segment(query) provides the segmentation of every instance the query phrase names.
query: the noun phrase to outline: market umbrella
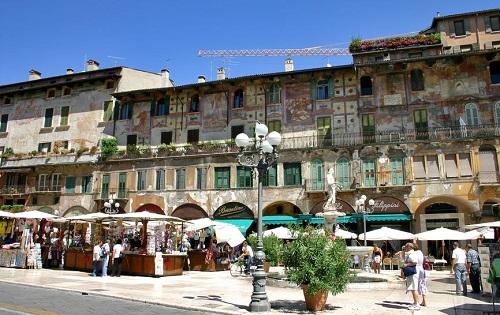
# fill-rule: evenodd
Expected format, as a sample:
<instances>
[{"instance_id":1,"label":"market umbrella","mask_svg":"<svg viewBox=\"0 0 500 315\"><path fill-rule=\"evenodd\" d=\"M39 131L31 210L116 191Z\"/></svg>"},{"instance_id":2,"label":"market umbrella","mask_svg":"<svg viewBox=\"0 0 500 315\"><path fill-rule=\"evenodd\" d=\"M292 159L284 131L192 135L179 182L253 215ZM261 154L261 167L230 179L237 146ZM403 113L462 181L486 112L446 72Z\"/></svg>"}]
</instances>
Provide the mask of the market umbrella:
<instances>
[{"instance_id":1,"label":"market umbrella","mask_svg":"<svg viewBox=\"0 0 500 315\"><path fill-rule=\"evenodd\" d=\"M110 218L110 215L99 212L95 213L89 213L87 214L74 216L65 218L69 221L78 221L93 222L105 219Z\"/></svg>"},{"instance_id":2,"label":"market umbrella","mask_svg":"<svg viewBox=\"0 0 500 315\"><path fill-rule=\"evenodd\" d=\"M489 222L485 223L475 224L466 225L465 228L472 229L484 227L500 227L500 221L496 221L492 222Z\"/></svg>"},{"instance_id":3,"label":"market umbrella","mask_svg":"<svg viewBox=\"0 0 500 315\"><path fill-rule=\"evenodd\" d=\"M478 228L480 229L472 230L464 233L467 235L468 239L476 239L484 237L486 239L494 239L494 230L491 228Z\"/></svg>"},{"instance_id":4,"label":"market umbrella","mask_svg":"<svg viewBox=\"0 0 500 315\"><path fill-rule=\"evenodd\" d=\"M296 237L292 231L286 227L277 227L277 228L266 230L263 234L264 237L273 235L280 239L295 239Z\"/></svg>"},{"instance_id":5,"label":"market umbrella","mask_svg":"<svg viewBox=\"0 0 500 315\"><path fill-rule=\"evenodd\" d=\"M393 240L405 240L414 239L415 235L411 233L385 227L380 228L366 233L366 238L368 240L374 241ZM360 234L358 238L364 241L365 235L364 233Z\"/></svg>"},{"instance_id":6,"label":"market umbrella","mask_svg":"<svg viewBox=\"0 0 500 315\"><path fill-rule=\"evenodd\" d=\"M11 218L15 218L15 214L10 212L2 211L0 211L0 217Z\"/></svg>"},{"instance_id":7,"label":"market umbrella","mask_svg":"<svg viewBox=\"0 0 500 315\"><path fill-rule=\"evenodd\" d=\"M340 228L336 228L335 231L335 236L344 239L355 239L359 236L357 234L344 230Z\"/></svg>"},{"instance_id":8,"label":"market umbrella","mask_svg":"<svg viewBox=\"0 0 500 315\"><path fill-rule=\"evenodd\" d=\"M13 217L15 218L32 219L52 219L59 218L59 217L54 215L43 212L36 210L32 210L34 211L27 211L23 212L15 213Z\"/></svg>"},{"instance_id":9,"label":"market umbrella","mask_svg":"<svg viewBox=\"0 0 500 315\"><path fill-rule=\"evenodd\" d=\"M201 218L187 221L188 225L187 230L195 231L213 226L216 236L218 243L228 243L231 247L235 247L245 241L245 238L237 226L229 223L214 221L208 218Z\"/></svg>"},{"instance_id":10,"label":"market umbrella","mask_svg":"<svg viewBox=\"0 0 500 315\"><path fill-rule=\"evenodd\" d=\"M415 233L415 237L419 240L465 240L469 239L467 235L466 234L462 232L441 227L436 229L416 234Z\"/></svg>"},{"instance_id":11,"label":"market umbrella","mask_svg":"<svg viewBox=\"0 0 500 315\"><path fill-rule=\"evenodd\" d=\"M191 231L195 231L207 228L211 226L213 226L217 224L225 224L227 223L217 222L219 221L214 221L208 218L203 218L199 219L195 219L187 221L187 223L191 224L187 227L187 230Z\"/></svg>"},{"instance_id":12,"label":"market umbrella","mask_svg":"<svg viewBox=\"0 0 500 315\"><path fill-rule=\"evenodd\" d=\"M155 213L146 211L141 211L139 212L127 213L111 215L110 214L109 219L135 220L161 221L165 221L184 222L185 220L176 217L165 215Z\"/></svg>"}]
</instances>

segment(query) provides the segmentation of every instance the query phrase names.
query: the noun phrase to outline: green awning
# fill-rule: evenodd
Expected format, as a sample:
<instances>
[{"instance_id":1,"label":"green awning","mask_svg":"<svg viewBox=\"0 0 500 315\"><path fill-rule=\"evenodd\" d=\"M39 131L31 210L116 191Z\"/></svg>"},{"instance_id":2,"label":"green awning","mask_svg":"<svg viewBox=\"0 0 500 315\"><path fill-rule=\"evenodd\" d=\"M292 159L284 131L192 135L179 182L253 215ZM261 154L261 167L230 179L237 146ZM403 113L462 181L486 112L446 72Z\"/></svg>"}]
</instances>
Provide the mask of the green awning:
<instances>
[{"instance_id":1,"label":"green awning","mask_svg":"<svg viewBox=\"0 0 500 315\"><path fill-rule=\"evenodd\" d=\"M337 217L337 223L341 224L356 223L357 221L356 217L350 216L351 215L347 215L345 216ZM310 221L311 224L324 224L324 218L322 217L313 217Z\"/></svg>"},{"instance_id":2,"label":"green awning","mask_svg":"<svg viewBox=\"0 0 500 315\"><path fill-rule=\"evenodd\" d=\"M273 215L271 216L263 216L263 224L266 225L286 225L290 223L297 224L301 222L296 218L292 216L282 215Z\"/></svg>"},{"instance_id":3,"label":"green awning","mask_svg":"<svg viewBox=\"0 0 500 315\"><path fill-rule=\"evenodd\" d=\"M251 219L215 219L215 221L224 223L228 223L236 226L239 228L243 235L246 235L246 233L248 229L253 222L255 220Z\"/></svg>"},{"instance_id":4,"label":"green awning","mask_svg":"<svg viewBox=\"0 0 500 315\"><path fill-rule=\"evenodd\" d=\"M390 221L411 221L411 214L405 214L407 213L403 214L371 214L366 216L366 220L371 222Z\"/></svg>"}]
</instances>

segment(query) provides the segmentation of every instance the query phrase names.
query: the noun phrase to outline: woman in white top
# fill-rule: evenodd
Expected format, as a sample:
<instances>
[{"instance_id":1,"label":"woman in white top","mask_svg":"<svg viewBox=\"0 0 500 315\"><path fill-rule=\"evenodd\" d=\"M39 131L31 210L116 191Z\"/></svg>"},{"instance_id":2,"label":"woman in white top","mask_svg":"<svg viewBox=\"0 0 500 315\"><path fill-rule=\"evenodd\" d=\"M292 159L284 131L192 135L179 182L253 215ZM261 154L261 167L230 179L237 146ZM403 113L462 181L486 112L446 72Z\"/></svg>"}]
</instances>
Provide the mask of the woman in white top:
<instances>
[{"instance_id":1,"label":"woman in white top","mask_svg":"<svg viewBox=\"0 0 500 315\"><path fill-rule=\"evenodd\" d=\"M113 247L113 263L111 277L115 276L120 277L121 271L121 266L123 258L122 251L123 251L122 240L118 239Z\"/></svg>"},{"instance_id":2,"label":"woman in white top","mask_svg":"<svg viewBox=\"0 0 500 315\"><path fill-rule=\"evenodd\" d=\"M417 261L416 268L418 279L418 285L417 292L422 298L421 306L426 306L426 302L425 297L427 293L427 282L428 280L426 272L423 266L424 261L424 257L423 252L419 249L417 244L416 243L414 244L415 256L417 257Z\"/></svg>"}]
</instances>

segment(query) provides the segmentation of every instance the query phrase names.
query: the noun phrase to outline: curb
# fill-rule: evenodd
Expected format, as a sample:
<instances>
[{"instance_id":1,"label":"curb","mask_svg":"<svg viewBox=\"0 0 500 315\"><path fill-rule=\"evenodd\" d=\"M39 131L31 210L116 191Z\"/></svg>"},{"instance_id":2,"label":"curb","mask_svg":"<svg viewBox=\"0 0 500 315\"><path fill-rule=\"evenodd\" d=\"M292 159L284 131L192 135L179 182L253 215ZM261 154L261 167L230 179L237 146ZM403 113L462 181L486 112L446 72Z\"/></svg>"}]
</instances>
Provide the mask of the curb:
<instances>
[{"instance_id":1,"label":"curb","mask_svg":"<svg viewBox=\"0 0 500 315\"><path fill-rule=\"evenodd\" d=\"M146 300L129 297L119 296L113 294L102 292L97 293L90 291L91 292L82 291L74 289L62 288L53 287L47 288L47 286L36 284L30 284L22 282L17 282L12 280L0 279L0 282L19 285L29 287L43 288L46 289L63 291L77 293L84 295L115 298L117 299L142 303L155 305L164 306L176 309L180 309L190 311L198 311L210 313L214 314L235 315L239 315L249 313L248 311L240 309L240 311L231 311L219 310L210 308L194 306L188 306L175 304L171 303L150 301L151 300Z\"/></svg>"}]
</instances>

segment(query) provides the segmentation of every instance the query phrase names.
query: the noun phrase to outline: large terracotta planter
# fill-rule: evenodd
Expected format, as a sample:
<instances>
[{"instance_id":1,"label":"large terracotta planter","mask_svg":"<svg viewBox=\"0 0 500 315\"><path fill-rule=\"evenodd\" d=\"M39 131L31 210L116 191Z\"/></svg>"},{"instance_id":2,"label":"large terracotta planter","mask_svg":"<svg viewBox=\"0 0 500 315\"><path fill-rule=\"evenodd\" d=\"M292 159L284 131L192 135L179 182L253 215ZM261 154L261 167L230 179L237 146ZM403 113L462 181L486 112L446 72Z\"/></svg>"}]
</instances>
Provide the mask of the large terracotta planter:
<instances>
[{"instance_id":1,"label":"large terracotta planter","mask_svg":"<svg viewBox=\"0 0 500 315\"><path fill-rule=\"evenodd\" d=\"M328 295L328 291L320 291L316 292L316 294L311 295L307 293L308 285L302 285L303 292L305 299L306 306L307 310L315 312L318 311L323 311L325 308L326 302Z\"/></svg>"},{"instance_id":2,"label":"large terracotta planter","mask_svg":"<svg viewBox=\"0 0 500 315\"><path fill-rule=\"evenodd\" d=\"M269 273L271 264L270 263L270 262L265 261L263 265L263 268L266 273Z\"/></svg>"}]
</instances>

